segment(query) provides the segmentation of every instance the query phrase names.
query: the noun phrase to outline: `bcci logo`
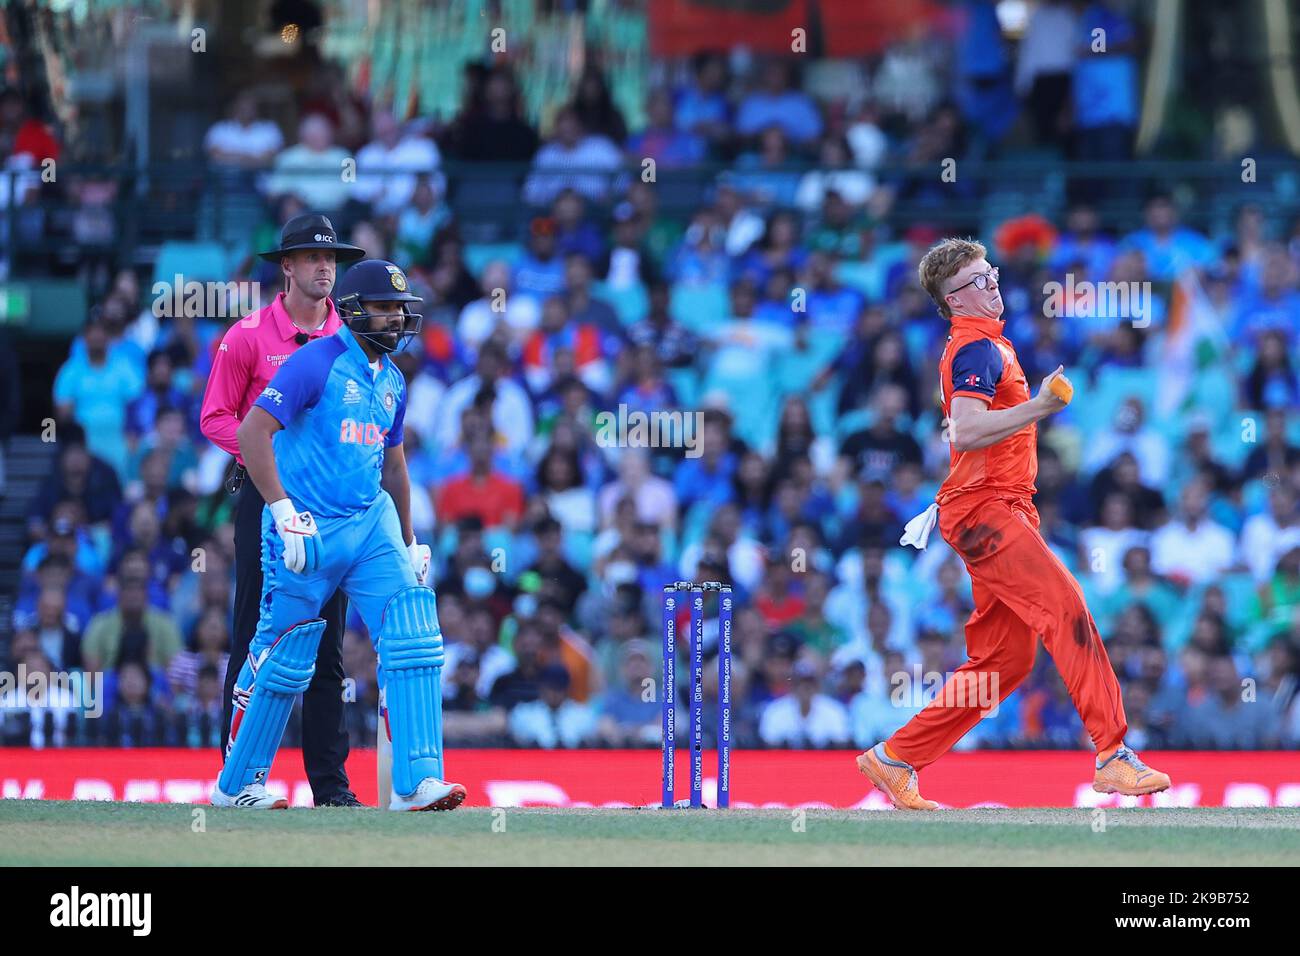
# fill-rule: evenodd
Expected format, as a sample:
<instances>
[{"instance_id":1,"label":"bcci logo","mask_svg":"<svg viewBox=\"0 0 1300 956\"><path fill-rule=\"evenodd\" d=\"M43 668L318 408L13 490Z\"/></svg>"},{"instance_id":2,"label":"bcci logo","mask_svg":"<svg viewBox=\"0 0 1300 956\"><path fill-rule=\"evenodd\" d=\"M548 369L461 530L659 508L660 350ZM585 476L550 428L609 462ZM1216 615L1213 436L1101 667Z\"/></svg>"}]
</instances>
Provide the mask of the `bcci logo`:
<instances>
[{"instance_id":1,"label":"bcci logo","mask_svg":"<svg viewBox=\"0 0 1300 956\"><path fill-rule=\"evenodd\" d=\"M385 394L383 401L386 410L390 411L393 409L395 402L394 394L390 391Z\"/></svg>"},{"instance_id":2,"label":"bcci logo","mask_svg":"<svg viewBox=\"0 0 1300 956\"><path fill-rule=\"evenodd\" d=\"M399 292L405 292L408 287L406 277L398 267L389 265L386 268L390 275L390 280L394 289Z\"/></svg>"}]
</instances>

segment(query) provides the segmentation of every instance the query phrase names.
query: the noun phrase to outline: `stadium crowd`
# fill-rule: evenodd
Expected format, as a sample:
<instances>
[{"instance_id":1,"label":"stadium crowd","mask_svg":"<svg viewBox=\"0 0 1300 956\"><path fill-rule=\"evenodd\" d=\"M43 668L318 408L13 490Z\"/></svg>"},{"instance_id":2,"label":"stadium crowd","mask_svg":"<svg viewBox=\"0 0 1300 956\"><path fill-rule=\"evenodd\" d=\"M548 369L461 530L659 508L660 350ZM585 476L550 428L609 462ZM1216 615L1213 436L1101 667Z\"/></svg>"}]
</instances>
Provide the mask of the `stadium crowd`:
<instances>
[{"instance_id":1,"label":"stadium crowd","mask_svg":"<svg viewBox=\"0 0 1300 956\"><path fill-rule=\"evenodd\" d=\"M341 145L339 109L305 110L292 146L245 95L206 136L209 161L228 187L256 190L267 216L247 245L263 249L285 219L304 210L328 212L368 254L402 263L425 302L423 338L395 358L410 383L405 435L417 535L434 543L439 614L447 643L446 730L449 745L650 746L659 742L659 590L674 579L731 581L737 592L734 726L740 746L870 746L923 705L923 684L964 661L963 625L973 606L962 561L936 535L923 553L898 547L903 524L930 502L948 464L935 376L947 328L916 282L916 262L947 222L890 230L890 203L944 186L891 175L892 163L968 154L995 124L1026 117L1042 141L1090 144L1083 158L1124 158L1131 149L1137 97L1132 69L1060 62L1026 40L1010 103L922 100L928 88L891 75L900 98L834 115L777 59L738 96L724 56L699 56L684 86L651 92L644 127L629 129L597 69L587 70L543 137L521 113L515 78L506 67L470 70L463 113L439 129L380 111ZM1178 203L1150 192L1139 229L1118 231L1081 200L1057 223L1031 212L1005 220L985 240L1000 271L1007 328L1032 385L1061 363L1075 382L1076 402L1040 430L1038 502L1045 537L1082 582L1123 687L1134 748L1300 747L1300 381L1297 377L1300 226L1245 205L1219 235L1180 225ZM225 321L204 315L157 318L133 270L113 276L52 386L59 420L57 465L33 506L7 667L31 672L106 671L108 707L99 721L0 704L0 743L216 746L232 595L230 501L221 483L230 460L200 437L196 411ZM484 247L465 241L440 169L442 158L530 162L519 201L534 211L519 242ZM1049 658L1042 653L1029 680L963 742L963 747L1082 747L1087 739ZM699 449L617 447L597 440L596 415L618 408L699 412ZM358 619L344 637L352 742L371 746L375 731L374 655ZM704 159L727 164L705 205L678 219L659 209L658 185L636 174L654 158L659 182ZM1080 296L1085 283L1122 282L1135 296L1126 306ZM1075 112L1073 129L1058 122L1072 94L1079 102L1119 104L1113 116ZM278 272L248 262L235 277L277 291ZM705 662L705 728L715 727L716 674ZM355 185L335 173L353 149L359 162ZM708 619L705 653L716 648L716 621Z\"/></svg>"}]
</instances>

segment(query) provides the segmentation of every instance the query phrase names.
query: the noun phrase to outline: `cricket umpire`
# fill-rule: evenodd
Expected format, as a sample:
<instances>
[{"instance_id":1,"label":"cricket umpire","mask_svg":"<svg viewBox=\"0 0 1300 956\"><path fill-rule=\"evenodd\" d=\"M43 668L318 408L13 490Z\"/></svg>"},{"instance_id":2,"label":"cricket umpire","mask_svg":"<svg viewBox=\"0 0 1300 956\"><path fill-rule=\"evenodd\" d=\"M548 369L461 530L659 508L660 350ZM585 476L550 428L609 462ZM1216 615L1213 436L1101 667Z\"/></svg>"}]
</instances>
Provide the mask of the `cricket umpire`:
<instances>
[{"instance_id":1,"label":"cricket umpire","mask_svg":"<svg viewBox=\"0 0 1300 956\"><path fill-rule=\"evenodd\" d=\"M237 430L253 403L291 354L312 339L333 335L342 325L330 296L335 282L337 264L365 258L363 249L339 242L332 224L324 215L308 214L293 218L283 227L279 247L259 254L265 260L279 263L286 285L269 304L232 326L223 337L213 363L202 404L201 430L208 439L236 457L236 466L226 489L238 497L235 511L236 589L229 667L226 672L222 720L223 758L228 747L235 682L258 625L263 588L261 530L264 501L253 482L248 480L238 445ZM314 676L302 702L302 743L305 768L316 806L362 806L350 789L344 765L350 749L344 721L342 640L347 610L346 599L340 590L332 595L320 611L327 623L319 648Z\"/></svg>"}]
</instances>

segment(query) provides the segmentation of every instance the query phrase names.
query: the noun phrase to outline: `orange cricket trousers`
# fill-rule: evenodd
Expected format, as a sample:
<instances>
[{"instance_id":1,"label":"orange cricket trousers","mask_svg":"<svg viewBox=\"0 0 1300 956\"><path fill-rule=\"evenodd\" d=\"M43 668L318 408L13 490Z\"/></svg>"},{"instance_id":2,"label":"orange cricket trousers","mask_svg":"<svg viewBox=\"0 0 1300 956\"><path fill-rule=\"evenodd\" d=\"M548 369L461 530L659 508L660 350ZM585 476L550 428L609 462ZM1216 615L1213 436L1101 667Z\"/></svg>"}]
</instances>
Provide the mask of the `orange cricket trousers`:
<instances>
[{"instance_id":1,"label":"orange cricket trousers","mask_svg":"<svg viewBox=\"0 0 1300 956\"><path fill-rule=\"evenodd\" d=\"M889 751L918 770L934 762L954 746L981 718L993 693L983 696L972 692L976 686L994 689L989 675L996 674L996 694L1000 702L1019 686L1032 670L1039 635L1053 659L1096 749L1100 752L1121 744L1127 728L1119 684L1079 585L1039 534L1039 516L1030 499L1004 499L993 495L964 495L941 506L938 527L944 539L962 556L972 580L975 609L965 628L968 660L951 676L940 694L887 741Z\"/></svg>"}]
</instances>

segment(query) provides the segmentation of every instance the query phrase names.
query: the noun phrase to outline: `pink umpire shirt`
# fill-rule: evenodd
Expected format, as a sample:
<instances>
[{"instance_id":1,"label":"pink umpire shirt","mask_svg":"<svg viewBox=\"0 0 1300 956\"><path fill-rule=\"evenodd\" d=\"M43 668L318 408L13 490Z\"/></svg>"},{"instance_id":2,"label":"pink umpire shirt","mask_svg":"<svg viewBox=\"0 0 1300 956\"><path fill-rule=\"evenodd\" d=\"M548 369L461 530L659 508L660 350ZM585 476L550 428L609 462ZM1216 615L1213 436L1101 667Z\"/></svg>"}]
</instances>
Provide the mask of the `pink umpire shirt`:
<instances>
[{"instance_id":1,"label":"pink umpire shirt","mask_svg":"<svg viewBox=\"0 0 1300 956\"><path fill-rule=\"evenodd\" d=\"M229 328L221 342L213 362L202 403L200 425L203 434L216 445L233 455L243 465L238 446L237 430L245 415L279 368L298 347L296 336L303 331L294 324L283 304L285 293L280 291L271 303ZM342 324L331 300L327 300L328 308L326 320L322 327L306 334L312 339L334 334Z\"/></svg>"}]
</instances>

